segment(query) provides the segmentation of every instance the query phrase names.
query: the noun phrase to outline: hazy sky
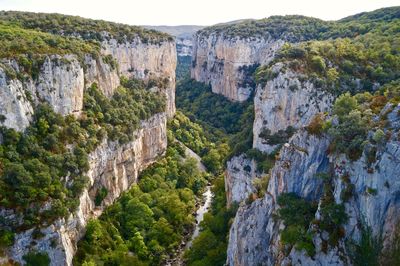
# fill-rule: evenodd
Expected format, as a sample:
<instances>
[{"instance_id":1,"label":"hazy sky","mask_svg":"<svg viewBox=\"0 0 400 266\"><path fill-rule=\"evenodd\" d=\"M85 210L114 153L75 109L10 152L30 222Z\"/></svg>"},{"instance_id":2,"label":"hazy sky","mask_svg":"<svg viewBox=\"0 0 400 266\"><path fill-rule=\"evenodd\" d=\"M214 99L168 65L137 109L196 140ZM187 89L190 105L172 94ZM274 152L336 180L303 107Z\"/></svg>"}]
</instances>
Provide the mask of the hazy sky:
<instances>
[{"instance_id":1,"label":"hazy sky","mask_svg":"<svg viewBox=\"0 0 400 266\"><path fill-rule=\"evenodd\" d=\"M54 12L80 16L89 18L100 19L137 25L178 25L187 24L206 25L246 18L263 18L272 15L298 14L316 17L327 20L333 20L364 11L371 11L379 8L400 5L400 0L0 0L0 10L15 10L39 12Z\"/></svg>"}]
</instances>

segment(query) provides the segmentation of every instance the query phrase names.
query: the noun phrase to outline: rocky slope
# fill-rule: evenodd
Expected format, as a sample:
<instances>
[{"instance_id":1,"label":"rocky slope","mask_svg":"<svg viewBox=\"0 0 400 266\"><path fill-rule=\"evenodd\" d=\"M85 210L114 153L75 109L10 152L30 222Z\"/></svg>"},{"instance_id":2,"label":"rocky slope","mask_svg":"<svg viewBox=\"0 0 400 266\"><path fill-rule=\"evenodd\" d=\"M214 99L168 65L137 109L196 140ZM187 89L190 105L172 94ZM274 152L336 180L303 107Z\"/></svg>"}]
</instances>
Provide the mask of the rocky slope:
<instances>
[{"instance_id":1,"label":"rocky slope","mask_svg":"<svg viewBox=\"0 0 400 266\"><path fill-rule=\"evenodd\" d=\"M267 64L273 60L278 50L283 46L285 42L293 43L320 38L321 28L327 28L329 23L321 20L300 16L276 16L259 20L244 20L225 24L221 24L205 28L195 33L192 60L191 77L198 81L210 84L214 93L221 94L233 101L244 101L248 99L255 88L253 74L257 66Z\"/></svg>"}]
</instances>

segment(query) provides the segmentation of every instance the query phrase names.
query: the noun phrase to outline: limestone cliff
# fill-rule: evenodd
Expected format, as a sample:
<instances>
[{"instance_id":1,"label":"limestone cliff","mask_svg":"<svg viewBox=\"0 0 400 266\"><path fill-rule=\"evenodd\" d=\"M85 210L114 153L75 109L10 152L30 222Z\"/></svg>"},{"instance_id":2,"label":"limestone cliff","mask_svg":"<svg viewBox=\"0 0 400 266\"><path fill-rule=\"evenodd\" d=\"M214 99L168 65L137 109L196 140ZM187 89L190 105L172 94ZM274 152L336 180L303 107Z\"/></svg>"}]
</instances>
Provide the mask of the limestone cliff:
<instances>
[{"instance_id":1,"label":"limestone cliff","mask_svg":"<svg viewBox=\"0 0 400 266\"><path fill-rule=\"evenodd\" d=\"M384 250L389 249L397 228L396 224L399 220L399 203L396 196L399 189L399 155L400 146L397 136L391 136L385 144L379 148L376 156L377 160L367 168L367 146L361 158L356 161L351 161L343 155L326 155L329 139L325 137L320 138L313 136L302 130L294 135L280 152L280 157L271 172L271 178L264 198L258 199L249 205L243 205L239 209L230 232L227 265L291 265L295 264L310 265L346 265L351 264L351 255L348 246L349 242L358 242L361 238L361 228L371 228L373 237L382 239ZM313 243L316 253L312 258L303 251L292 248L288 250L284 250L281 245L279 231L284 228L280 220L274 219L274 215L279 207L276 202L279 195L283 193L292 192L309 200L323 201L321 197L323 181L315 174L328 171L333 167L333 183L332 188L335 204L344 204L346 213L350 219L344 224L344 235L336 247L326 247L327 233L316 228L308 230L317 230L313 237ZM387 116L392 130L399 130L399 118L397 114L400 106L392 107L388 105L382 112L393 109ZM344 199L343 193L350 184L354 185L350 199ZM320 209L315 214L315 220L320 219Z\"/></svg>"},{"instance_id":2,"label":"limestone cliff","mask_svg":"<svg viewBox=\"0 0 400 266\"><path fill-rule=\"evenodd\" d=\"M111 55L116 61L118 65L118 69L120 74L128 77L133 76L140 79L159 78L167 79L166 87L161 91L166 95L167 101L167 113L169 117L172 117L175 112L175 71L177 62L176 45L174 42L163 42L159 44L144 43L141 39L137 38L129 42L121 43L114 39L103 41L102 46L102 54L107 55Z\"/></svg>"},{"instance_id":3,"label":"limestone cliff","mask_svg":"<svg viewBox=\"0 0 400 266\"><path fill-rule=\"evenodd\" d=\"M240 154L242 155L232 157L227 163L227 166L225 172L225 188L227 199L227 205L230 206L233 202L239 203L246 199L250 194L256 192L255 187L254 189L253 180L260 175L258 174L256 168L257 166L255 161L247 158L245 154Z\"/></svg>"},{"instance_id":4,"label":"limestone cliff","mask_svg":"<svg viewBox=\"0 0 400 266\"><path fill-rule=\"evenodd\" d=\"M243 101L247 100L254 89L254 85L251 79L251 75L257 65L269 63L273 58L276 52L284 43L284 41L274 39L270 36L264 37L240 39L239 37L235 38L229 38L215 32L208 35L203 34L199 31L194 37L194 42L192 60L191 77L198 81L210 84L213 92L224 96L233 101Z\"/></svg>"},{"instance_id":5,"label":"limestone cliff","mask_svg":"<svg viewBox=\"0 0 400 266\"><path fill-rule=\"evenodd\" d=\"M263 85L258 85L254 100L255 118L253 126L253 147L261 151L271 153L277 146L269 143L261 133L268 131L268 135L279 134L279 130L284 131L289 127L296 129L300 128L309 124L312 118L318 113L330 111L334 99L333 95L318 87L306 77L289 69L286 69L283 63L277 63L271 67L271 71L277 76Z\"/></svg>"},{"instance_id":6,"label":"limestone cliff","mask_svg":"<svg viewBox=\"0 0 400 266\"><path fill-rule=\"evenodd\" d=\"M166 114L159 114L154 116L150 119L142 122L141 128L134 133L134 141L121 146L116 142L109 142L105 139L89 156L90 169L87 174L90 180L89 186L85 189L80 198L80 203L77 211L69 216L68 219L59 219L54 223L39 230L43 233L43 237L39 238L32 235L35 229L32 229L16 234L14 244L7 252L8 257L16 262L23 263L22 256L31 250L44 251L49 255L51 261L51 265L72 265L72 259L76 249L77 242L82 235L85 227L89 219L99 217L104 208L114 202L121 194L124 191L137 181L138 174L165 152L167 145L166 119ZM106 188L108 193L101 206L96 206L94 201L97 191L102 188Z\"/></svg>"},{"instance_id":7,"label":"limestone cliff","mask_svg":"<svg viewBox=\"0 0 400 266\"><path fill-rule=\"evenodd\" d=\"M4 126L22 131L30 124L37 103L47 103L57 112L65 116L71 114L80 117L83 106L83 97L85 89L95 82L99 88L107 97L111 97L119 85L121 76L133 77L147 81L151 79L162 80L150 89L166 95L166 111L155 115L149 119L141 122L139 129L134 132L130 142L122 145L105 138L89 156L89 184L80 196L78 209L67 218L59 219L52 223L45 224L40 228L27 229L16 233L14 245L5 251L5 257L0 259L0 264L10 259L23 265L23 256L32 250L46 252L49 256L52 265L72 265L72 260L79 238L83 235L85 227L89 219L98 217L107 205L111 204L136 181L140 172L164 154L167 146L167 133L166 126L167 118L175 114L175 78L176 56L175 43L170 39L154 42L149 42L137 37L117 41L113 37L102 40L100 53L96 55L91 54L79 55L71 53L60 55L43 55L39 57L37 73L27 73L18 60L5 58L0 61L0 123ZM21 222L14 211L0 208L0 217L17 225ZM96 206L95 199L100 189L106 189L107 194L100 206Z\"/></svg>"},{"instance_id":8,"label":"limestone cliff","mask_svg":"<svg viewBox=\"0 0 400 266\"><path fill-rule=\"evenodd\" d=\"M71 114L79 115L83 105L83 93L85 88L96 82L104 94L110 97L120 84L120 76L135 77L140 79L159 78L166 80L165 87L156 89L166 96L168 117L172 117L175 112L175 78L176 56L175 45L172 41L159 44L145 44L136 39L136 43L117 44L113 39L103 45L103 55L95 60L91 55L86 55L83 63L79 62L77 56L71 54L62 56L58 55L45 56L36 80L26 74L22 80L13 76L23 75L16 60L9 60L3 59L0 65L0 93L1 97L0 114L5 117L3 125L21 131L28 126L36 103L45 101L50 104L55 111L64 115ZM113 67L105 59L111 53L117 65ZM10 72L15 74L10 77Z\"/></svg>"}]
</instances>

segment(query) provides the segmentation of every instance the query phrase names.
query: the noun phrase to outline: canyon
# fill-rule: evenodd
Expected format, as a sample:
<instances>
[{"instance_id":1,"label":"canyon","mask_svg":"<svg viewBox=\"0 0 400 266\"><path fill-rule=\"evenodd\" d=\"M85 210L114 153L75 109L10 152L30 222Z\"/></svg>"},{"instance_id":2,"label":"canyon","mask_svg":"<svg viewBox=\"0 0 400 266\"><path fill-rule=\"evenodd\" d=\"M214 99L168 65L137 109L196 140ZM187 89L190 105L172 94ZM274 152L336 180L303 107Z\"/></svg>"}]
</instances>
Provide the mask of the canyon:
<instances>
[{"instance_id":1,"label":"canyon","mask_svg":"<svg viewBox=\"0 0 400 266\"><path fill-rule=\"evenodd\" d=\"M25 55L3 57L0 62L0 120L3 130L12 129L15 134L0 133L2 147L14 137L26 134L35 120L39 105L47 104L64 118L103 120L104 114L88 108L88 93L96 83L99 93L110 101L127 81L147 87L145 91L159 96L166 102L163 111L149 115L125 138L112 138L110 125L94 124L107 128L104 138L87 154L88 168L85 172L88 182L77 198L77 209L65 216L33 226L24 224L24 216L18 207L8 208L0 205L1 226L9 231L18 228L13 234L13 243L5 248L0 245L0 264L14 263L25 264L26 255L34 251L48 255L50 265L73 265L80 247L87 250L97 231L86 233L89 222L119 217L125 205L145 216L158 217L151 222L170 239L175 232L165 218L167 211L157 205L150 209L151 202L159 200L167 206L170 202L167 197L156 198L153 188L174 189L190 214L183 218L177 214L170 220L188 221L174 244L179 246L175 251L158 259L156 254L163 254L162 240L144 222L148 234L128 222L113 240L114 246L104 248L113 251L127 244L115 254L158 264L169 263L196 265L191 258L203 254L198 263L211 263L208 257L223 257L225 265L362 265L361 257L368 257L371 263L394 265L400 248L400 174L400 116L399 55L396 44L400 19L399 6L360 14L335 21L327 21L301 16L276 16L259 20L246 20L206 27L198 26L145 26L148 30L137 27L107 23L108 31L83 27L49 31L46 19L33 25L30 13L0 13L0 20L15 22L25 31L33 30L89 45L99 53L83 53L66 49L56 54L49 52L40 55L38 70L27 73L27 63L20 59ZM175 107L177 83L182 95L194 94L184 100L190 111ZM218 247L211 252L199 251L198 243L205 240ZM13 151L3 152L3 147L0 154L6 163L14 157ZM44 212L53 206L49 195L39 212ZM95 21L75 18L77 25L92 25ZM237 127L215 120L233 117ZM195 181L188 181L185 170L197 177ZM211 97L218 107L203 105ZM195 161L188 165L200 173L182 164L189 158ZM191 57L190 67L179 61ZM242 119L247 109L251 111L250 119ZM143 184L138 184L142 173L146 173ZM73 150L73 144L65 144L65 150ZM115 235L116 227L110 227L108 233ZM177 81L177 66L182 72ZM66 188L71 174L66 174ZM171 33L175 38L155 30ZM0 174L4 168L0 160Z\"/></svg>"}]
</instances>

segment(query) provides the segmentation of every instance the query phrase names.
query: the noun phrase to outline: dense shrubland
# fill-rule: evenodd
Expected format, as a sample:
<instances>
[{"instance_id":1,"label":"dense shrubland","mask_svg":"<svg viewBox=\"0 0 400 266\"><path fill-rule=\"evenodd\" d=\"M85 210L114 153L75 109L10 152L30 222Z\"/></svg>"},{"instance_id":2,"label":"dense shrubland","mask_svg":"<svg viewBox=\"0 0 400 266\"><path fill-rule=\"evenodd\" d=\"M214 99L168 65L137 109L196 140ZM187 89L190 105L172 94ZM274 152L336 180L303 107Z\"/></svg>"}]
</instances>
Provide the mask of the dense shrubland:
<instances>
[{"instance_id":1,"label":"dense shrubland","mask_svg":"<svg viewBox=\"0 0 400 266\"><path fill-rule=\"evenodd\" d=\"M373 94L368 92L360 93L352 96L348 93L342 95L338 97L333 107L333 113L337 118L336 123L332 123L331 120L326 121L325 125L321 124L332 139L329 149L330 152L345 153L349 159L356 160L361 156L365 147L378 147L388 139L394 133L390 129L390 125L388 124L386 115L391 111L393 107L400 103L400 82L397 80L383 86ZM383 108L390 102L391 106L382 113ZM373 132L372 136L368 138L368 132ZM376 158L370 158L369 161L374 161Z\"/></svg>"},{"instance_id":2,"label":"dense shrubland","mask_svg":"<svg viewBox=\"0 0 400 266\"><path fill-rule=\"evenodd\" d=\"M0 52L0 58L14 58L23 55L27 55L31 57L36 57L47 54L75 54L82 58L85 54L90 54L96 56L100 53L100 47L99 43L91 42L86 42L76 38L60 36L29 29L25 29L2 22L0 18L0 45L2 48Z\"/></svg>"},{"instance_id":3,"label":"dense shrubland","mask_svg":"<svg viewBox=\"0 0 400 266\"><path fill-rule=\"evenodd\" d=\"M347 20L344 24L355 32L353 38L345 38L348 34L335 34L343 28L339 27L333 28L326 32L327 36L334 35L335 39L305 42L295 45L286 43L271 64L284 61L285 65L280 71L284 71L288 68L305 75L303 78L312 80L317 88L325 89L337 95L347 91L354 93L364 91L373 91L381 85L399 78L400 68L400 58L399 47L400 35L398 30L400 23L399 7L386 10L383 14L376 10L376 20L362 20L365 22ZM276 77L279 73L273 73L269 64L261 67L256 71L255 78L257 82L263 84L267 81ZM354 24L365 29L357 33L357 28ZM373 16L374 12L368 15Z\"/></svg>"},{"instance_id":4,"label":"dense shrubland","mask_svg":"<svg viewBox=\"0 0 400 266\"><path fill-rule=\"evenodd\" d=\"M207 36L213 33L221 34L225 37L232 38L240 38L242 39L260 37L278 39L283 39L290 42L299 42L311 40L324 40L332 38L347 37L352 38L373 31L377 28L384 27L387 23L400 18L400 7L392 7L390 8L385 8L370 12L348 17L338 21L324 21L319 19L308 17L295 15L283 16L273 16L258 20L246 20L235 23L221 24L205 28L197 32L199 36Z\"/></svg>"},{"instance_id":5,"label":"dense shrubland","mask_svg":"<svg viewBox=\"0 0 400 266\"><path fill-rule=\"evenodd\" d=\"M228 154L230 150L228 144L222 141L216 144L207 139L206 135L203 129L200 125L190 121L191 120L178 110L173 120L169 122L169 126L174 133L175 138L183 143L195 152L201 157L203 162L209 171L214 174L218 174L223 170L224 166L225 159Z\"/></svg>"},{"instance_id":6,"label":"dense shrubland","mask_svg":"<svg viewBox=\"0 0 400 266\"><path fill-rule=\"evenodd\" d=\"M159 43L163 41L170 41L173 39L170 35L153 30L151 30L136 26L132 26L100 20L96 20L88 19L76 16L72 16L57 14L37 13L10 11L0 11L0 20L22 28L40 31L58 35L63 35L77 37L87 40L93 40L99 42L112 38L116 39L120 42L130 41L139 36L142 42Z\"/></svg>"}]
</instances>

